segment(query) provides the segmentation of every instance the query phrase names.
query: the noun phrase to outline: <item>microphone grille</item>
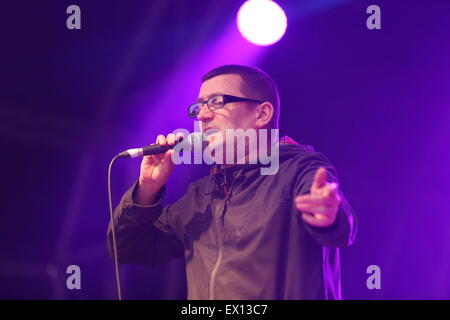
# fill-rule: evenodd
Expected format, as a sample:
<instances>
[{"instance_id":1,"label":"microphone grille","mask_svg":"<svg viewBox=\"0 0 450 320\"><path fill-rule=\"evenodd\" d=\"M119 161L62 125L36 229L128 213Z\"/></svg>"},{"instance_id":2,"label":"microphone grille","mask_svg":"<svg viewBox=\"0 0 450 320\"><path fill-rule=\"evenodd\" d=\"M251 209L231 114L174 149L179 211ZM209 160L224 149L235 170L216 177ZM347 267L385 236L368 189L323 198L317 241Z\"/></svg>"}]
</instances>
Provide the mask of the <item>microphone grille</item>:
<instances>
[{"instance_id":1,"label":"microphone grille","mask_svg":"<svg viewBox=\"0 0 450 320\"><path fill-rule=\"evenodd\" d=\"M204 141L203 138L203 134L200 132L193 132L195 133L191 133L188 137L187 142L190 148L195 147L201 146L202 151L207 145L207 141Z\"/></svg>"}]
</instances>

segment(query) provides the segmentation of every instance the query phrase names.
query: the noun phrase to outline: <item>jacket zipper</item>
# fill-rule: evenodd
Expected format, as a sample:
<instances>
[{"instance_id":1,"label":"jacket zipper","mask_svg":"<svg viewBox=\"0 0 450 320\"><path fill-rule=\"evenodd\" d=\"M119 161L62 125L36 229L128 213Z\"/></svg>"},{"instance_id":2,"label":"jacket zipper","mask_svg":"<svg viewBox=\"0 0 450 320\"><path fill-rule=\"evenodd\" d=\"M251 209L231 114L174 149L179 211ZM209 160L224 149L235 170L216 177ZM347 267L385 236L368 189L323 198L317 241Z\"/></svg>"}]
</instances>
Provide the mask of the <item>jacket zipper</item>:
<instances>
[{"instance_id":1,"label":"jacket zipper","mask_svg":"<svg viewBox=\"0 0 450 320\"><path fill-rule=\"evenodd\" d=\"M226 195L223 207L221 211L221 215L216 220L216 226L218 234L217 239L218 237L218 256L215 264L211 273L210 281L209 296L209 300L214 300L214 286L217 275L218 270L222 259L223 251L223 246L222 229L221 222L223 218L226 208L227 202L229 199L230 194L225 185L223 185L224 193Z\"/></svg>"},{"instance_id":2,"label":"jacket zipper","mask_svg":"<svg viewBox=\"0 0 450 320\"><path fill-rule=\"evenodd\" d=\"M214 287L215 281L220 263L221 263L223 251L222 240L222 232L220 229L218 232L218 257L215 264L211 274L210 283L210 293L209 298L210 300L214 300ZM218 225L220 225L220 221L219 220Z\"/></svg>"}]
</instances>

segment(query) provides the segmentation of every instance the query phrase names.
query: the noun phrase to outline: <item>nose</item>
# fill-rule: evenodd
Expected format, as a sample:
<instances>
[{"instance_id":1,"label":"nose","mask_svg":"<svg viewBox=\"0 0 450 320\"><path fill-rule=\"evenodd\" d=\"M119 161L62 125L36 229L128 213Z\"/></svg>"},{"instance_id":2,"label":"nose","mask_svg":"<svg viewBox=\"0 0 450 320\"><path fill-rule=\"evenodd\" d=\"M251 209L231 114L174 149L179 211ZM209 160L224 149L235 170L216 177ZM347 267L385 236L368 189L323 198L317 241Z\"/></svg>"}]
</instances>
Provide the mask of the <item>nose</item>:
<instances>
[{"instance_id":1,"label":"nose","mask_svg":"<svg viewBox=\"0 0 450 320\"><path fill-rule=\"evenodd\" d=\"M204 122L205 122L212 119L214 117L214 113L204 104L200 109L200 111L197 117L198 120Z\"/></svg>"}]
</instances>

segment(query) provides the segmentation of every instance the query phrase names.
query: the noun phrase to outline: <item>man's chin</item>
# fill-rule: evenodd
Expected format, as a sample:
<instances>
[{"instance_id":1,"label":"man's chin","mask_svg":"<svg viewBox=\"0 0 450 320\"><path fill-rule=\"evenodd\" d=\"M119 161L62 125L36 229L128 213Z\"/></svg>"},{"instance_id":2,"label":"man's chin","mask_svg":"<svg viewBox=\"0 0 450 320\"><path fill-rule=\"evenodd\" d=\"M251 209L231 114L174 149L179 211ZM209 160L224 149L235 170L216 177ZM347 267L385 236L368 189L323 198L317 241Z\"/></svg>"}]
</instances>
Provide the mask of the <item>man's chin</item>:
<instances>
[{"instance_id":1,"label":"man's chin","mask_svg":"<svg viewBox=\"0 0 450 320\"><path fill-rule=\"evenodd\" d=\"M220 146L220 144L224 143L224 137L220 130L216 129L210 129L203 133L204 139L206 141L207 141L208 145L211 149L212 146Z\"/></svg>"},{"instance_id":2,"label":"man's chin","mask_svg":"<svg viewBox=\"0 0 450 320\"><path fill-rule=\"evenodd\" d=\"M224 158L223 158L225 150L224 145L225 141L223 141L219 133L219 137L212 135L207 136L203 139L207 142L206 148L204 151L204 156L208 158L215 163L220 164L224 163Z\"/></svg>"},{"instance_id":3,"label":"man's chin","mask_svg":"<svg viewBox=\"0 0 450 320\"><path fill-rule=\"evenodd\" d=\"M223 147L224 141L221 141L212 137L209 137L206 139L207 143L207 147L211 150L215 150L220 148L221 150Z\"/></svg>"}]
</instances>

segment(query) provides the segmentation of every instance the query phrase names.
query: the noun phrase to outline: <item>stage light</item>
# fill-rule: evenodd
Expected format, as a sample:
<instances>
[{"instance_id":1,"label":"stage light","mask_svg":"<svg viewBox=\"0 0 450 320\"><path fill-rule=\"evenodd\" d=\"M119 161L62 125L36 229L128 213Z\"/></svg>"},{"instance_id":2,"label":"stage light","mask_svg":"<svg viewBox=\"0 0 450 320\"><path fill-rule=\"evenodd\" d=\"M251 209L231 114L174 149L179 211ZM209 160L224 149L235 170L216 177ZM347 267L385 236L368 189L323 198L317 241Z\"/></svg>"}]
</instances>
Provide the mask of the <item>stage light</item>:
<instances>
[{"instance_id":1,"label":"stage light","mask_svg":"<svg viewBox=\"0 0 450 320\"><path fill-rule=\"evenodd\" d=\"M283 36L287 27L287 18L282 8L278 4L273 1L267 0L248 0L240 8L237 15L237 26L242 36L250 42L257 45L264 46L271 45L279 41Z\"/></svg>"}]
</instances>

